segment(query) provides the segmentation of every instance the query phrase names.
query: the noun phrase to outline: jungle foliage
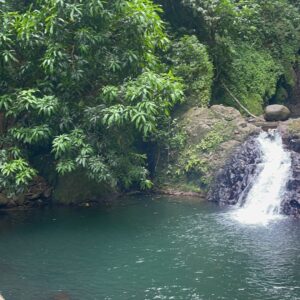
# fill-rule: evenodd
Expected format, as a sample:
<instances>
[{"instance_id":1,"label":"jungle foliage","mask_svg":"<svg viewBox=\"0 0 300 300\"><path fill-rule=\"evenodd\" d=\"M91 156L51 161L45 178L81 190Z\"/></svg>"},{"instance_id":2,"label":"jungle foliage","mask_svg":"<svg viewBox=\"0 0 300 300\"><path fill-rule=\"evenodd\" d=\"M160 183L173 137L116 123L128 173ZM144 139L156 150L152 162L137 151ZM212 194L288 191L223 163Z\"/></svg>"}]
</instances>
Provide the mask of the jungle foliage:
<instances>
[{"instance_id":1,"label":"jungle foliage","mask_svg":"<svg viewBox=\"0 0 300 300\"><path fill-rule=\"evenodd\" d=\"M150 1L133 0L129 1L99 1L46 0L21 2L1 1L0 56L0 84L1 88L0 105L7 125L1 136L1 167L0 183L3 188L21 189L38 173L30 164L31 155L35 148L43 146L44 153L51 153L56 163L56 169L59 174L65 174L79 168L86 170L87 175L95 180L125 187L138 183L143 188L150 187L145 155L139 150L140 144L151 137L165 118L169 118L172 107L182 99L183 89L181 81L175 77L170 69L161 64L158 52L165 50L169 43L164 27L164 23L159 16L161 8Z\"/></svg>"},{"instance_id":2,"label":"jungle foliage","mask_svg":"<svg viewBox=\"0 0 300 300\"><path fill-rule=\"evenodd\" d=\"M235 105L232 98L224 88L224 83L240 101L254 114L260 114L263 107L276 92L278 79L283 83L288 90L293 84L293 64L296 60L299 48L300 34L300 22L299 5L297 1L281 0L268 0L264 1L252 0L240 0L236 1L226 0L184 0L178 1L162 0L166 12L165 16L173 26L187 32L192 32L197 35L201 43L206 45L214 64L215 75L213 86L214 102Z\"/></svg>"},{"instance_id":3,"label":"jungle foliage","mask_svg":"<svg viewBox=\"0 0 300 300\"><path fill-rule=\"evenodd\" d=\"M295 1L221 0L162 0L155 3L151 0L26 0L22 1L0 0L0 188L12 193L22 191L26 186L40 171L33 159L36 154L50 156L59 176L80 168L93 180L124 189L132 187L148 188L152 186L148 169L147 144L152 143L167 148L169 143L174 143L172 112L184 102L201 106L207 106L213 103L233 104L231 97L224 89L225 84L252 113L260 113L264 104L275 95L279 79L288 86L294 85L291 74L300 43L300 19L299 6Z\"/></svg>"}]
</instances>

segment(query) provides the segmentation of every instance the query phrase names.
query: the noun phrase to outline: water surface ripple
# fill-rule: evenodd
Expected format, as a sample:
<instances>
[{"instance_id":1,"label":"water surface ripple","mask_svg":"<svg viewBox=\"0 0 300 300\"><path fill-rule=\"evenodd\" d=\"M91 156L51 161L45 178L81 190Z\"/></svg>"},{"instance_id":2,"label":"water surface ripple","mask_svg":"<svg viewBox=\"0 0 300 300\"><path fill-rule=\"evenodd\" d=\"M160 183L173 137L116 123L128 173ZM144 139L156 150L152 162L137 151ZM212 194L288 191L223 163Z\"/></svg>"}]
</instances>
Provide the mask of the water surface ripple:
<instances>
[{"instance_id":1,"label":"water surface ripple","mask_svg":"<svg viewBox=\"0 0 300 300\"><path fill-rule=\"evenodd\" d=\"M74 300L111 299L173 299L177 300L198 299L253 299L257 300L278 299L300 299L300 222L289 218L276 221L264 226L242 224L230 218L230 209L221 209L212 204L185 200L180 201L169 198L138 197L133 199L124 200L121 205L104 209L52 209L4 214L0 214L0 292L9 300L41 300L52 299L57 292L68 293Z\"/></svg>"}]
</instances>

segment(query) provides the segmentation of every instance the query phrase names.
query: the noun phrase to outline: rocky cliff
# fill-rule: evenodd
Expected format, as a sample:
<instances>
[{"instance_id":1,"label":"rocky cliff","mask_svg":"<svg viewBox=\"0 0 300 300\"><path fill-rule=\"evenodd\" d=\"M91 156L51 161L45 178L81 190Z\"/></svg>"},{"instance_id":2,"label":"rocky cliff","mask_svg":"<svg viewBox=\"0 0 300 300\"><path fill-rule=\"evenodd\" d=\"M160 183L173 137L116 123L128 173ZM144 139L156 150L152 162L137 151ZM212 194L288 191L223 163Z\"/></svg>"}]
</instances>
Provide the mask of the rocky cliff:
<instances>
[{"instance_id":1,"label":"rocky cliff","mask_svg":"<svg viewBox=\"0 0 300 300\"><path fill-rule=\"evenodd\" d=\"M251 135L257 133L260 129L254 125L247 122L240 112L233 108L220 105L215 105L210 108L206 108L192 107L179 118L178 127L178 133L183 137L184 141L180 147L171 149L161 158L156 171L156 176L155 183L159 190L171 194L196 192L205 194L209 188L218 171L223 167L231 153Z\"/></svg>"}]
</instances>

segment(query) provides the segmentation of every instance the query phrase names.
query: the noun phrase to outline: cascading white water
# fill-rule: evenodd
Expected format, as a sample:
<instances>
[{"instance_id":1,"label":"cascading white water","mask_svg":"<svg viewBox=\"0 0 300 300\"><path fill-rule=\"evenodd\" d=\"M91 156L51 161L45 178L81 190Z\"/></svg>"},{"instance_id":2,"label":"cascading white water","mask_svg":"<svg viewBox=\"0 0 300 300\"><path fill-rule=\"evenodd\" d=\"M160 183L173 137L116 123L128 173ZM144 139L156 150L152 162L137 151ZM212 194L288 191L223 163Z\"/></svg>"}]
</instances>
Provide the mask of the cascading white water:
<instances>
[{"instance_id":1,"label":"cascading white water","mask_svg":"<svg viewBox=\"0 0 300 300\"><path fill-rule=\"evenodd\" d=\"M272 220L280 218L280 205L286 189L286 185L290 175L291 169L291 158L290 153L285 150L283 146L282 139L278 131L274 130L270 130L269 132L262 132L257 139L262 155L262 163L258 166L259 173L256 178L244 201L239 201L240 207L232 213L233 218L243 223L250 224L266 224Z\"/></svg>"}]
</instances>

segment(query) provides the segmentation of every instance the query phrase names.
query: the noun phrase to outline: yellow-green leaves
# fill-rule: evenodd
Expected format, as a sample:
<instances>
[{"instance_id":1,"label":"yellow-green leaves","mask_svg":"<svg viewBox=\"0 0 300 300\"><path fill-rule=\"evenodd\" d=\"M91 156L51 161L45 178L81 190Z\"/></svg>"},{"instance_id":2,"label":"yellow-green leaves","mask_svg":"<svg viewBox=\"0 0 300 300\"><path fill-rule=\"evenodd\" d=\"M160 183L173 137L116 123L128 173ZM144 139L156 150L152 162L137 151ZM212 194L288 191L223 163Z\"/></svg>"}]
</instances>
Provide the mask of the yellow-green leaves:
<instances>
[{"instance_id":1,"label":"yellow-green leaves","mask_svg":"<svg viewBox=\"0 0 300 300\"><path fill-rule=\"evenodd\" d=\"M10 129L9 132L14 139L23 143L33 144L41 142L46 140L50 138L51 134L51 130L48 125L38 125L40 126L28 127L18 127L20 128L15 127Z\"/></svg>"},{"instance_id":2,"label":"yellow-green leaves","mask_svg":"<svg viewBox=\"0 0 300 300\"><path fill-rule=\"evenodd\" d=\"M142 184L143 188L151 187L146 166L146 156L136 149L136 145L149 138L168 119L175 104L181 101L183 95L181 81L174 76L162 62L160 56L169 43L164 24L160 16L162 9L151 0L120 0L116 1L98 0L37 0L30 3L26 1L14 1L0 8L0 19L3 25L0 29L0 110L10 122L10 128L6 130L4 149L14 145L24 150L24 156L41 151L56 162L56 169L59 174L71 172L78 168L85 170L87 175L95 180L128 188L132 185Z\"/></svg>"},{"instance_id":3,"label":"yellow-green leaves","mask_svg":"<svg viewBox=\"0 0 300 300\"><path fill-rule=\"evenodd\" d=\"M30 112L35 114L49 117L50 116L57 112L59 105L58 99L54 96L51 95L39 96L38 97L39 91L34 89L30 89L26 90L20 90L15 93L11 94L6 94L0 97L0 109L4 111L7 116L11 116L16 117Z\"/></svg>"},{"instance_id":4,"label":"yellow-green leaves","mask_svg":"<svg viewBox=\"0 0 300 300\"><path fill-rule=\"evenodd\" d=\"M188 103L201 106L206 107L210 104L211 98L213 78L214 73L213 70L213 64L209 55L207 47L200 43L196 36L192 35L193 36L183 36L180 40L173 43L171 50L171 58L174 68L174 73L178 76L182 78L185 84L185 93Z\"/></svg>"},{"instance_id":5,"label":"yellow-green leaves","mask_svg":"<svg viewBox=\"0 0 300 300\"><path fill-rule=\"evenodd\" d=\"M119 100L123 104L115 104L103 110L103 123L108 126L120 126L126 124L131 124L146 137L155 132L158 125L159 127L160 118L166 117L170 116L170 112L174 105L182 100L183 95L182 86L178 78L174 77L172 73L164 74L157 74L148 70L142 74L135 80L129 81L122 86L119 92L114 88L110 87L106 87L103 92L105 97L115 97L119 95Z\"/></svg>"},{"instance_id":6,"label":"yellow-green leaves","mask_svg":"<svg viewBox=\"0 0 300 300\"><path fill-rule=\"evenodd\" d=\"M5 188L8 195L10 195L15 193L22 192L24 189L32 180L37 174L37 171L31 167L27 161L23 158L19 156L15 158L10 157L9 152L5 150L0 150L0 187Z\"/></svg>"}]
</instances>

